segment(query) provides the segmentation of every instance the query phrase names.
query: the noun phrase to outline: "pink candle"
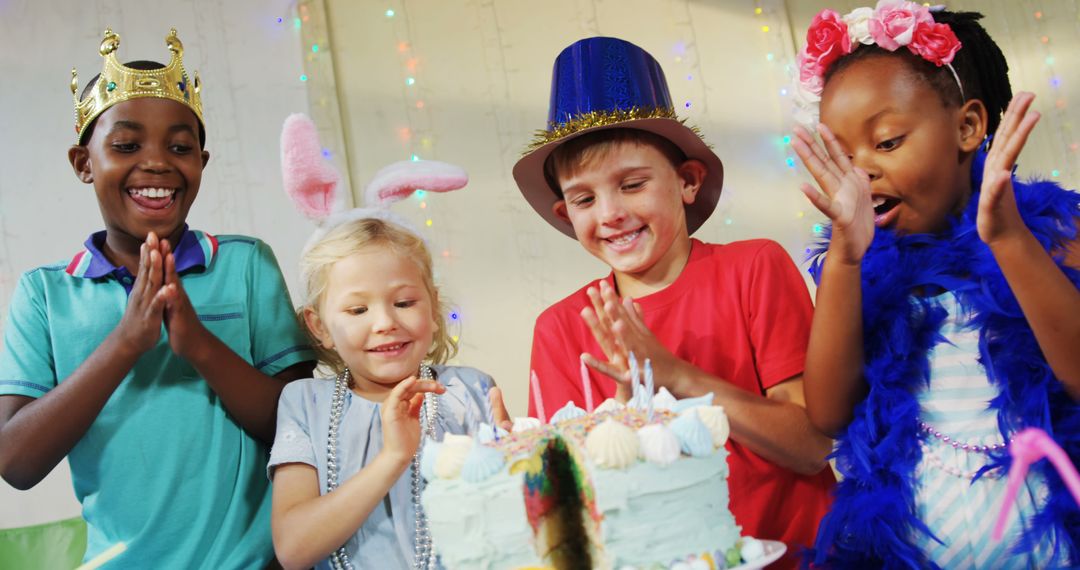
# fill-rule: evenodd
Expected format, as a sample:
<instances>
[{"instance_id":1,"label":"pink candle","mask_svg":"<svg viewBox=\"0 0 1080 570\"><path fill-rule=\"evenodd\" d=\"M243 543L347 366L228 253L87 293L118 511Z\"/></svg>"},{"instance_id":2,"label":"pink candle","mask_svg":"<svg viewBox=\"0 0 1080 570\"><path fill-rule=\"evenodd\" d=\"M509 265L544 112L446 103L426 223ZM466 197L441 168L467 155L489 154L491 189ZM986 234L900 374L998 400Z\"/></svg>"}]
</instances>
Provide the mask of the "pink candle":
<instances>
[{"instance_id":1,"label":"pink candle","mask_svg":"<svg viewBox=\"0 0 1080 570\"><path fill-rule=\"evenodd\" d=\"M585 410L590 413L594 411L592 390L590 373L583 354L580 360L580 373L584 396Z\"/></svg>"},{"instance_id":2,"label":"pink candle","mask_svg":"<svg viewBox=\"0 0 1080 570\"><path fill-rule=\"evenodd\" d=\"M538 417L542 424L547 424L546 417L538 377L534 369L532 370L530 380L534 400Z\"/></svg>"}]
</instances>

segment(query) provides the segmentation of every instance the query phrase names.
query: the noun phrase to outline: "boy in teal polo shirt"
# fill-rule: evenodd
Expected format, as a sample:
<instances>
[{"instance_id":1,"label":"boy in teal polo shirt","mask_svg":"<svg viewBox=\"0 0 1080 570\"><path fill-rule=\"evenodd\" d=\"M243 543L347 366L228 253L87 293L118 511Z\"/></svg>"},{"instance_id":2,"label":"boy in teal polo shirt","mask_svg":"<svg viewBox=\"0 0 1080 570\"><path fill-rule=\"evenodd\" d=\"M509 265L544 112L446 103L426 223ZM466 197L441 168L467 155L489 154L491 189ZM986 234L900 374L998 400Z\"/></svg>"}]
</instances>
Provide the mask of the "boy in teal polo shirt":
<instances>
[{"instance_id":1,"label":"boy in teal polo shirt","mask_svg":"<svg viewBox=\"0 0 1080 570\"><path fill-rule=\"evenodd\" d=\"M182 46L174 31L165 39L172 55L168 66L146 61L120 65L114 56L120 37L108 30L100 48L106 65L76 103L78 140L68 154L78 178L94 186L106 229L91 236L70 262L39 267L22 275L12 299L0 359L0 476L19 489L34 487L65 455L69 457L74 487L88 525L88 560L121 541L127 550L112 562L117 567L194 568L262 568L272 561L268 483L262 474L273 433L278 395L287 381L311 375L314 356L297 325L280 270L268 246L245 236L215 236L188 229L185 221L207 160L198 75L191 82L182 66Z\"/></svg>"}]
</instances>

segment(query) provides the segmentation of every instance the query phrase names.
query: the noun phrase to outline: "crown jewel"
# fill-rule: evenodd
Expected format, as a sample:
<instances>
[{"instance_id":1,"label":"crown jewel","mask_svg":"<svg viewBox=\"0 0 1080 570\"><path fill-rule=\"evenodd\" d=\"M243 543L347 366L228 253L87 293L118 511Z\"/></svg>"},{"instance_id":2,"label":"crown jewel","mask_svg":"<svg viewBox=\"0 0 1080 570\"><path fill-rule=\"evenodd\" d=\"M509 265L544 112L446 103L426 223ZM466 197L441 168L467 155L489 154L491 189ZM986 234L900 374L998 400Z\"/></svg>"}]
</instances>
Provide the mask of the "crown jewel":
<instances>
[{"instance_id":1,"label":"crown jewel","mask_svg":"<svg viewBox=\"0 0 1080 570\"><path fill-rule=\"evenodd\" d=\"M170 53L170 60L163 68L150 70L133 69L118 62L115 55L120 43L120 36L110 29L106 29L99 51L104 59L103 68L97 81L87 97L80 101L77 72L72 68L71 87L75 104L77 144L84 144L83 136L86 127L103 112L117 103L141 97L150 97L170 99L185 105L193 111L201 124L205 125L202 112L201 87L198 73L194 73L194 80L190 81L182 62L183 46L175 29L171 29L165 41Z\"/></svg>"}]
</instances>

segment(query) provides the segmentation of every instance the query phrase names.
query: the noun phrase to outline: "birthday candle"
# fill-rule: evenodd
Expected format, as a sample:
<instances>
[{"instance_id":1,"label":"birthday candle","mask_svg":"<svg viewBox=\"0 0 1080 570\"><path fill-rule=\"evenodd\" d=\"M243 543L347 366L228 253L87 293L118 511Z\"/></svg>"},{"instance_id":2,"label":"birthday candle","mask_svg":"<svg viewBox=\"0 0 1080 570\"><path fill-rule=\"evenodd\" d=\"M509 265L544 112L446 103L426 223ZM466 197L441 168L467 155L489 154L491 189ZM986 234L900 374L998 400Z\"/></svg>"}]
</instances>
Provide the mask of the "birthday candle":
<instances>
[{"instance_id":1,"label":"birthday candle","mask_svg":"<svg viewBox=\"0 0 1080 570\"><path fill-rule=\"evenodd\" d=\"M498 441L498 427L495 422L494 413L494 404L491 399L491 390L494 385L485 385L485 395L487 399L486 418L487 423L491 426L494 434L494 439Z\"/></svg>"},{"instance_id":2,"label":"birthday candle","mask_svg":"<svg viewBox=\"0 0 1080 570\"><path fill-rule=\"evenodd\" d=\"M534 369L532 370L530 380L534 400L538 416L542 424L547 423L546 416L540 389L538 377Z\"/></svg>"},{"instance_id":3,"label":"birthday candle","mask_svg":"<svg viewBox=\"0 0 1080 570\"><path fill-rule=\"evenodd\" d=\"M639 374L638 366L635 354L631 351L629 354L629 369L632 392L631 397L631 402L635 402L639 392L638 384Z\"/></svg>"},{"instance_id":4,"label":"birthday candle","mask_svg":"<svg viewBox=\"0 0 1080 570\"><path fill-rule=\"evenodd\" d=\"M580 358L580 372L585 401L586 411L592 413L594 409L593 404L593 398L591 386L591 379L589 370L584 358Z\"/></svg>"},{"instance_id":5,"label":"birthday candle","mask_svg":"<svg viewBox=\"0 0 1080 570\"><path fill-rule=\"evenodd\" d=\"M648 417L651 421L653 414L654 385L653 372L650 359L646 358L644 366L644 383L645 397L648 403L647 408Z\"/></svg>"}]
</instances>

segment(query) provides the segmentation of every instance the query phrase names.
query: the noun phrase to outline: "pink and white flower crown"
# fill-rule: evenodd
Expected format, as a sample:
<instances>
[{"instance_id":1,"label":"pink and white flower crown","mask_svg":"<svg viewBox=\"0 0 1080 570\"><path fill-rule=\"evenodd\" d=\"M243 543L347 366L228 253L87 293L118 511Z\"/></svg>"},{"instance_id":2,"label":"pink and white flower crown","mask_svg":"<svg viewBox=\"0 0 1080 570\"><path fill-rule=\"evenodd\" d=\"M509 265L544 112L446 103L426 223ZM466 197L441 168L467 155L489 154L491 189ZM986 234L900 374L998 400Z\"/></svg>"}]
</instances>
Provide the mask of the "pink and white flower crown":
<instances>
[{"instance_id":1,"label":"pink and white flower crown","mask_svg":"<svg viewBox=\"0 0 1080 570\"><path fill-rule=\"evenodd\" d=\"M801 123L815 125L819 118L819 109L826 71L836 60L852 52L860 45L876 45L888 51L895 51L904 46L914 54L939 66L946 66L952 73L963 94L961 82L951 62L962 44L948 25L935 22L928 7L914 2L901 0L880 0L875 8L860 7L843 16L832 10L823 10L814 17L807 32L806 44L797 56L798 78L796 82L796 119Z\"/></svg>"}]
</instances>

